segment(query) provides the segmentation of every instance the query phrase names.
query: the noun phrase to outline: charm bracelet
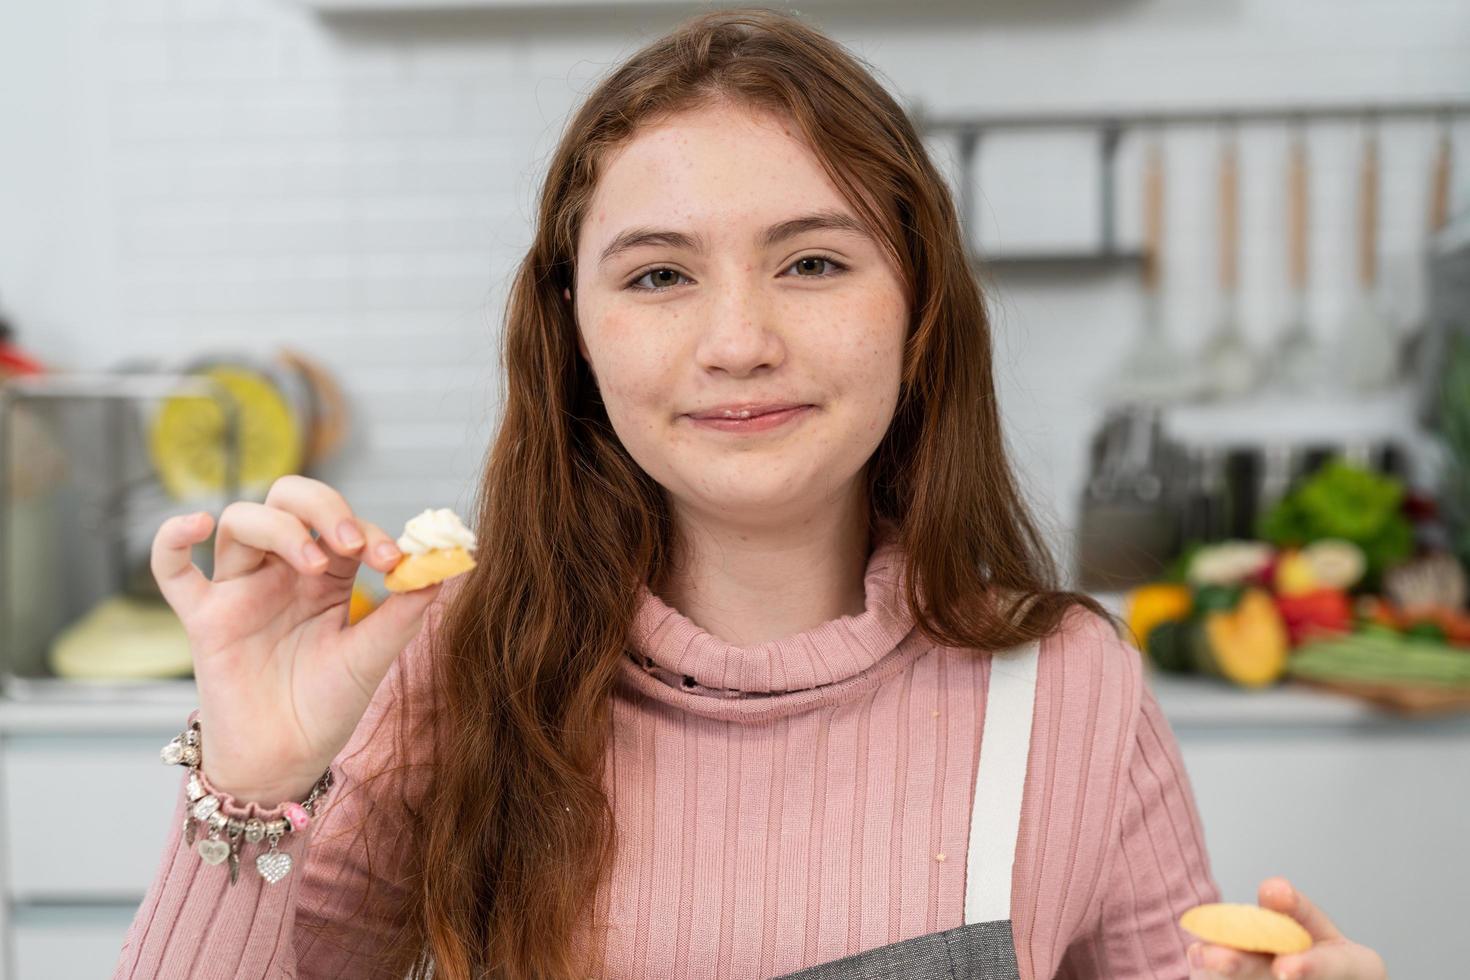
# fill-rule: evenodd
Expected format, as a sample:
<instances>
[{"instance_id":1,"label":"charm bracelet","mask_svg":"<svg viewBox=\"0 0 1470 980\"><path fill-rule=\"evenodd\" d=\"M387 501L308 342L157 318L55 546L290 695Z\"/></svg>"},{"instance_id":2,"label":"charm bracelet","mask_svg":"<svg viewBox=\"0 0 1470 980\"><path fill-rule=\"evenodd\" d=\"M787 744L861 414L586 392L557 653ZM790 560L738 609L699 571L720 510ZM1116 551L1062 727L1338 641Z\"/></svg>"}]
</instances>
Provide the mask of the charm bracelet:
<instances>
[{"instance_id":1,"label":"charm bracelet","mask_svg":"<svg viewBox=\"0 0 1470 980\"><path fill-rule=\"evenodd\" d=\"M202 739L198 714L196 710L190 716L188 727L164 745L160 754L164 765L184 765L190 772L185 789L186 798L183 837L207 864L217 865L228 861L229 884L236 884L239 872L239 853L242 842L253 844L265 840L269 848L255 858L257 872L268 884L275 884L288 875L293 864L291 855L277 848L285 833L303 830L311 822L316 806L333 783L333 771L329 766L300 803L287 802L267 811L252 804L242 808L237 805L230 808L245 814L241 816L224 813L229 798L213 789L202 771ZM204 829L196 844L197 826L203 824Z\"/></svg>"}]
</instances>

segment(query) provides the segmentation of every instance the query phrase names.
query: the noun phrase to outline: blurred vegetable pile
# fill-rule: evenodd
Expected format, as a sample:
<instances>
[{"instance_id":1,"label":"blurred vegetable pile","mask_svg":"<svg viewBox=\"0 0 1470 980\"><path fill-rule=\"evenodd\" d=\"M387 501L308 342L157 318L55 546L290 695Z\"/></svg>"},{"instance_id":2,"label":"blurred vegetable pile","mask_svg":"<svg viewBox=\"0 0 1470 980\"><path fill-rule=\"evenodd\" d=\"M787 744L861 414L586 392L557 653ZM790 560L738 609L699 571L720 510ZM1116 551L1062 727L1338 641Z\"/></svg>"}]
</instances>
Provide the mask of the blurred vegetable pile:
<instances>
[{"instance_id":1,"label":"blurred vegetable pile","mask_svg":"<svg viewBox=\"0 0 1470 980\"><path fill-rule=\"evenodd\" d=\"M1322 539L1338 539L1352 543L1362 550L1370 584L1389 566L1408 557L1413 549L1413 532L1409 521L1402 511L1405 491L1397 481L1339 460L1327 463L1265 514L1256 532L1265 540L1283 548L1297 547Z\"/></svg>"},{"instance_id":2,"label":"blurred vegetable pile","mask_svg":"<svg viewBox=\"0 0 1470 980\"><path fill-rule=\"evenodd\" d=\"M1451 551L1428 551L1415 557L1414 526L1408 515L1403 485L1392 479L1336 459L1296 486L1257 525L1261 539L1194 545L1182 554L1166 579L1136 588L1127 597L1126 618L1136 643L1161 671L1210 675L1249 689L1269 686L1286 676L1398 679L1405 683L1470 684L1470 618L1465 567Z\"/></svg>"}]
</instances>

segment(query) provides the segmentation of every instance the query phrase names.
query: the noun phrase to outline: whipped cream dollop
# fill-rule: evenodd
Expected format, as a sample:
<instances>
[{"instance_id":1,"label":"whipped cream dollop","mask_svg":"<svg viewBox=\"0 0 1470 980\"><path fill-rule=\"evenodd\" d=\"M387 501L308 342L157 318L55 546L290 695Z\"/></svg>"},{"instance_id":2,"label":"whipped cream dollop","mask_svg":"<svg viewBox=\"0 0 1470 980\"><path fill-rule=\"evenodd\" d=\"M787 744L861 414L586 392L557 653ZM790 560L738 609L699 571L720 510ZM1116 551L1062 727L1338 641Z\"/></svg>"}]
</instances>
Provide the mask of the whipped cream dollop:
<instances>
[{"instance_id":1,"label":"whipped cream dollop","mask_svg":"<svg viewBox=\"0 0 1470 980\"><path fill-rule=\"evenodd\" d=\"M407 554L423 554L436 549L463 548L468 551L473 551L477 545L474 533L464 525L452 509L444 508L435 509L429 508L407 522L403 533L396 542L400 550Z\"/></svg>"}]
</instances>

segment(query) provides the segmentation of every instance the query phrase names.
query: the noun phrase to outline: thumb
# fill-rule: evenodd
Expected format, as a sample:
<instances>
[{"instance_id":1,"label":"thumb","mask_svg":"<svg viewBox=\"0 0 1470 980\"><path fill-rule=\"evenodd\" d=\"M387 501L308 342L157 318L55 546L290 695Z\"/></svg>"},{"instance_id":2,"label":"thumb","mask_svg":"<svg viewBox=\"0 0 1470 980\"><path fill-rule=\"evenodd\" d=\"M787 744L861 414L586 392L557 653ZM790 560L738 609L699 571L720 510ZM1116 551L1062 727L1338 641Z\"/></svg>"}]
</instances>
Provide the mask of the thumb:
<instances>
[{"instance_id":1,"label":"thumb","mask_svg":"<svg viewBox=\"0 0 1470 980\"><path fill-rule=\"evenodd\" d=\"M1286 914L1300 923L1307 931L1315 944L1325 941L1343 939L1342 934L1321 910L1292 886L1288 880L1282 877L1275 877L1264 880L1259 889L1259 905Z\"/></svg>"},{"instance_id":2,"label":"thumb","mask_svg":"<svg viewBox=\"0 0 1470 980\"><path fill-rule=\"evenodd\" d=\"M393 661L420 631L426 613L442 589L442 582L412 592L393 593L380 605L348 630L354 639L349 648L357 651L361 661L357 666L362 673L370 677L381 678Z\"/></svg>"}]
</instances>

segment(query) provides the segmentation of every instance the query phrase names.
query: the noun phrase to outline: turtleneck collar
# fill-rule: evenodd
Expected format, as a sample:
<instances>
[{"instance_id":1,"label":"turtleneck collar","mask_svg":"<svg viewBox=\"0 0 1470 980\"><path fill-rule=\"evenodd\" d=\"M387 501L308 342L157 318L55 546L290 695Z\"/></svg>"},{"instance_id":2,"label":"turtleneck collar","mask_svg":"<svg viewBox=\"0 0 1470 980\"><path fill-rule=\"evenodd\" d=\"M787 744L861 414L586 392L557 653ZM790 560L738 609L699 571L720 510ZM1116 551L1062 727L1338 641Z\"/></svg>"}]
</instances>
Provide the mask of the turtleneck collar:
<instances>
[{"instance_id":1,"label":"turtleneck collar","mask_svg":"<svg viewBox=\"0 0 1470 980\"><path fill-rule=\"evenodd\" d=\"M689 708L714 700L782 698L840 684L858 677L892 653L914 628L901 595L905 574L896 525L886 520L879 525L864 574L865 610L858 615L844 615L788 637L743 647L729 643L701 628L642 584L639 591L639 606L632 625L629 665L636 676L636 686L669 701L658 688L670 689L677 703Z\"/></svg>"}]
</instances>

